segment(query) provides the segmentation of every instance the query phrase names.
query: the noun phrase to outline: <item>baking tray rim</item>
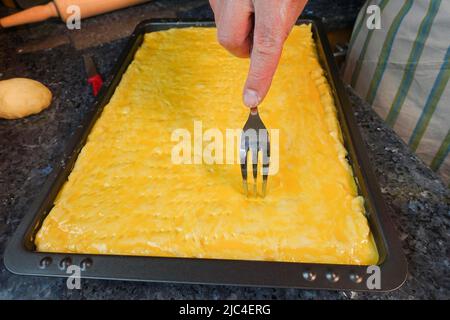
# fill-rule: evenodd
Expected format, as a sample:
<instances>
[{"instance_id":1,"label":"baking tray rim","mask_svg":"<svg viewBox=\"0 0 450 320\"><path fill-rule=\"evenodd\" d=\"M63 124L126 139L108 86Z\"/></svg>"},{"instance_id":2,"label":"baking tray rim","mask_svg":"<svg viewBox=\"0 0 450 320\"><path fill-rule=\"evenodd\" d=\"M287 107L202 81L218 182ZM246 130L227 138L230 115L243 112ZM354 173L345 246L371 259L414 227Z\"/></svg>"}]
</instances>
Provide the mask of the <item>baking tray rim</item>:
<instances>
[{"instance_id":1,"label":"baking tray rim","mask_svg":"<svg viewBox=\"0 0 450 320\"><path fill-rule=\"evenodd\" d=\"M151 19L139 23L132 34L115 65L111 82L102 88L92 111L86 117L85 123L72 137L66 147L62 164L49 175L41 191L24 217L9 243L4 254L4 264L10 272L23 275L66 277L71 276L66 271L67 264L82 265L82 278L210 284L267 287L283 287L338 290L369 291L391 291L400 287L406 279L407 271L407 262L394 228L388 215L388 211L382 199L377 181L372 169L344 87L333 59L323 26L320 21L313 19L300 19L297 24L311 24L319 55L334 97L341 127L348 151L351 156L350 160L359 188L364 188L365 202L370 204L368 220L375 221L379 238L376 243L381 259L379 263L381 278L381 287L369 290L366 285L366 281L370 275L367 271L367 266L334 264L241 260L115 255L104 255L69 253L53 253L37 252L26 247L26 238L41 226L37 224L44 219L48 212L49 200L53 201L72 169L78 155L93 125L113 94L142 40L143 35L149 32L174 28L193 27L215 27L214 22L193 20ZM52 261L49 265L41 264L45 259Z\"/></svg>"}]
</instances>

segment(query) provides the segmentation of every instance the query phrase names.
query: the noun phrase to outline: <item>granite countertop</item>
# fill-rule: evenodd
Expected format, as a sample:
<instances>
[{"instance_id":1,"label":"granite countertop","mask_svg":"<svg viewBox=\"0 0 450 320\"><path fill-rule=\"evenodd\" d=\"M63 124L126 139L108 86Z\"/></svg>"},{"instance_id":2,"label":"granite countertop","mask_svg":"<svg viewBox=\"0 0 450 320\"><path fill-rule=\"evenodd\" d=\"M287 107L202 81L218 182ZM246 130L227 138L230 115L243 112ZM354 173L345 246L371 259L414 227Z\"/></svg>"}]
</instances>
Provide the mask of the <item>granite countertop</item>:
<instances>
[{"instance_id":1,"label":"granite countertop","mask_svg":"<svg viewBox=\"0 0 450 320\"><path fill-rule=\"evenodd\" d=\"M448 299L450 295L449 258L450 192L436 175L421 162L378 117L371 109L349 90L358 123L369 151L369 156L378 177L384 199L391 211L392 220L397 230L408 260L409 272L406 283L399 290L389 293L364 293L219 286L167 284L82 279L82 290L67 290L65 279L13 275L5 269L2 259L5 247L44 181L56 164L63 160L63 151L68 139L82 122L85 116L92 108L93 98L85 79L82 54L91 53L106 81L110 81L112 68L126 42L126 37L138 21L151 17L206 17L210 12L203 1L161 0L82 22L82 31L68 31L62 23L53 21L7 30L0 30L0 79L15 77L30 77L41 81L51 89L54 95L52 106L40 114L14 121L0 120L0 299L52 298L57 299L147 299L153 298L236 299L317 299L404 299L435 298ZM326 2L312 0L310 5L317 15L322 15L313 7ZM352 17L341 17L341 21L354 19L354 13ZM0 9L0 16L6 14L8 10Z\"/></svg>"}]
</instances>

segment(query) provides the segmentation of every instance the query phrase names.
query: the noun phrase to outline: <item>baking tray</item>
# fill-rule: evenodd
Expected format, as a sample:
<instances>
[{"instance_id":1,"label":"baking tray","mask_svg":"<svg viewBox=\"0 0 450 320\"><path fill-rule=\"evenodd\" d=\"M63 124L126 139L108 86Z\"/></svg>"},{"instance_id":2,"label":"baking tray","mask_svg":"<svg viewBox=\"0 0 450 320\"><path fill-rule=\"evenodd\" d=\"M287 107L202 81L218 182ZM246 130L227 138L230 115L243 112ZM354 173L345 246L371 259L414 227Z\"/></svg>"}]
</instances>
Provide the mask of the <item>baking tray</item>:
<instances>
[{"instance_id":1,"label":"baking tray","mask_svg":"<svg viewBox=\"0 0 450 320\"><path fill-rule=\"evenodd\" d=\"M81 278L93 278L142 281L237 285L252 286L305 288L368 291L367 282L373 271L368 272L367 266L261 261L130 256L52 253L35 252L34 236L50 210L59 191L68 178L80 151L86 142L91 129L112 96L123 75L141 44L145 33L173 28L198 27L214 27L214 22L159 20L148 20L139 24L131 36L115 67L112 80L109 86L102 88L93 110L86 118L82 126L69 141L64 154L64 161L51 173L36 199L26 214L6 249L4 260L6 268L14 273L28 275L68 277L67 267L72 264L81 266ZM370 290L379 291L391 291L402 285L406 278L407 266L405 257L383 201L353 114L353 110L341 81L322 25L317 20L298 20L298 24L311 24L321 64L324 68L333 93L349 162L352 166L360 194L364 197L368 220L380 257L378 263L380 274L381 286Z\"/></svg>"}]
</instances>

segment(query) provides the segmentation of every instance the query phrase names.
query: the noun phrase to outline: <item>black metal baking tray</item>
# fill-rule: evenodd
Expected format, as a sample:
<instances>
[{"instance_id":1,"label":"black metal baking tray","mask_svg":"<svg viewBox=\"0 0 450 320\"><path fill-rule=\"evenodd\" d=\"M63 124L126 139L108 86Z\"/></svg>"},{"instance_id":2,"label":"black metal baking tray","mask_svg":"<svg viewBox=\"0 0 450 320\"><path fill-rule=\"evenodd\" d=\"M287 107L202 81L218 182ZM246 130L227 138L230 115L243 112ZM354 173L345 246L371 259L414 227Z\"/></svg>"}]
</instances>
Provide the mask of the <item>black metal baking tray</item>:
<instances>
[{"instance_id":1,"label":"black metal baking tray","mask_svg":"<svg viewBox=\"0 0 450 320\"><path fill-rule=\"evenodd\" d=\"M8 245L4 258L4 262L8 270L16 274L68 277L67 267L72 264L81 266L81 277L124 280L257 286L348 290L363 291L369 290L366 283L370 275L366 266L235 260L104 255L52 253L35 252L34 237L53 205L55 198L71 172L79 153L86 141L91 129L101 113L104 106L108 103L127 68L141 44L145 33L173 28L196 27L215 27L213 22L203 22L159 20L149 20L139 24L132 35L114 70L114 76L109 86L103 88L100 93L93 112L89 114L81 129L71 138L65 151L65 163L55 169L48 179ZM380 272L381 287L371 290L378 291L391 291L402 285L406 277L407 269L406 260L385 206L381 197L378 184L372 171L365 147L356 124L353 112L333 59L326 36L320 22L312 20L299 20L298 24L311 24L320 60L331 86L346 147L348 151L348 159L353 169L360 194L364 197L368 221L380 256L378 264Z\"/></svg>"}]
</instances>

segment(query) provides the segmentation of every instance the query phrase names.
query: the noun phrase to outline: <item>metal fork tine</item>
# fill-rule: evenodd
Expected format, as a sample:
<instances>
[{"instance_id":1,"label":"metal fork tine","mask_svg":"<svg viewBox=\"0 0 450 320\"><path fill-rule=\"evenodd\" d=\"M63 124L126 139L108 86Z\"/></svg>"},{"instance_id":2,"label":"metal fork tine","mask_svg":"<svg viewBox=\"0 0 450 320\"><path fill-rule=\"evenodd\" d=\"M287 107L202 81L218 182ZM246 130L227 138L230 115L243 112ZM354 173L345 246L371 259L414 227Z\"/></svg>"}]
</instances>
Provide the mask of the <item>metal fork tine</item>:
<instances>
[{"instance_id":1,"label":"metal fork tine","mask_svg":"<svg viewBox=\"0 0 450 320\"><path fill-rule=\"evenodd\" d=\"M262 185L262 197L266 196L267 187L267 183L269 171L270 159L270 144L267 129L263 129L265 130L260 130L260 132L261 136L259 138L260 148L262 155L262 174L263 178Z\"/></svg>"},{"instance_id":2,"label":"metal fork tine","mask_svg":"<svg viewBox=\"0 0 450 320\"><path fill-rule=\"evenodd\" d=\"M243 178L243 185L244 193L247 197L248 195L248 190L247 173L247 164L245 163L246 164L241 164L241 170Z\"/></svg>"},{"instance_id":3,"label":"metal fork tine","mask_svg":"<svg viewBox=\"0 0 450 320\"><path fill-rule=\"evenodd\" d=\"M254 181L254 192L255 196L258 196L257 189L258 163L258 152L262 152L262 196L265 197L267 188L268 173L269 173L270 148L268 132L261 119L256 108L251 110L250 114L247 121L244 126L241 138L240 155L241 165L241 169L243 180L243 186L245 194L248 196L248 173L247 175L248 152L251 151L252 161L252 170Z\"/></svg>"},{"instance_id":4,"label":"metal fork tine","mask_svg":"<svg viewBox=\"0 0 450 320\"><path fill-rule=\"evenodd\" d=\"M243 132L241 139L240 154L241 172L243 180L243 187L245 195L248 196L247 167L247 156L249 148L249 142L247 138Z\"/></svg>"},{"instance_id":5,"label":"metal fork tine","mask_svg":"<svg viewBox=\"0 0 450 320\"><path fill-rule=\"evenodd\" d=\"M267 177L263 177L262 188L262 197L264 198L266 196L267 188Z\"/></svg>"},{"instance_id":6,"label":"metal fork tine","mask_svg":"<svg viewBox=\"0 0 450 320\"><path fill-rule=\"evenodd\" d=\"M254 185L253 192L256 197L257 195L257 184L258 166L258 150L257 148L253 148L252 150L251 148L252 158L252 166Z\"/></svg>"}]
</instances>

